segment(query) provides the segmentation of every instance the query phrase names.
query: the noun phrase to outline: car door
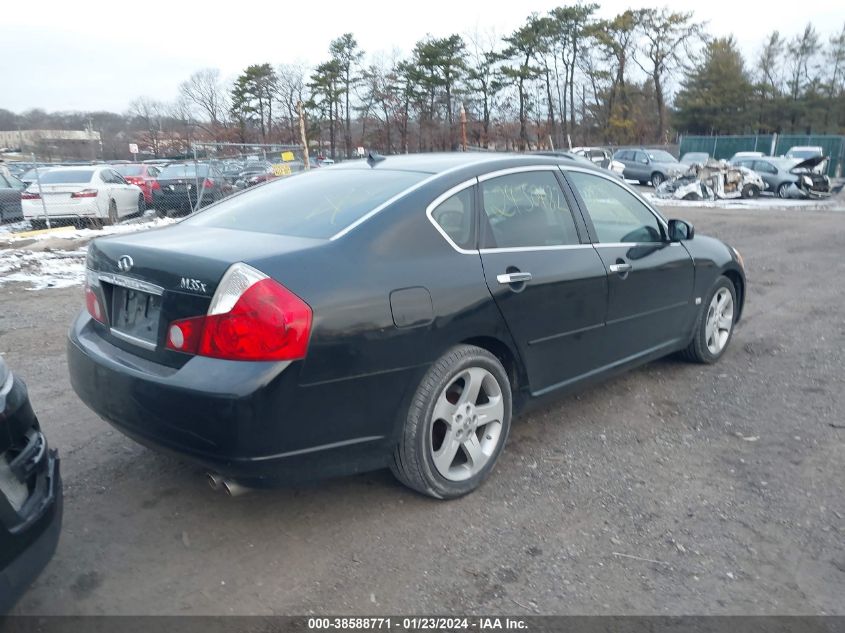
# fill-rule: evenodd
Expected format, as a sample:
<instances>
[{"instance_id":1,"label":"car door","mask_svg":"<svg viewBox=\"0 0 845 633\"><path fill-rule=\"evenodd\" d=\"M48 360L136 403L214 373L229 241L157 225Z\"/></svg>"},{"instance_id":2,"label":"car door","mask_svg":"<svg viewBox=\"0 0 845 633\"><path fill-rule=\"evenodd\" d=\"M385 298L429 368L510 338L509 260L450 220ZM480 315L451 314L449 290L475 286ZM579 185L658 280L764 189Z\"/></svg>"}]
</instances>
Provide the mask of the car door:
<instances>
[{"instance_id":1,"label":"car door","mask_svg":"<svg viewBox=\"0 0 845 633\"><path fill-rule=\"evenodd\" d=\"M489 174L479 178L478 199L481 242L480 253L487 285L508 326L525 365L532 393L539 395L571 382L601 364L596 351L600 344L607 303L607 276L603 263L590 243L580 214L572 214L574 200L567 197L561 186L560 173L556 166L542 166Z\"/></svg>"},{"instance_id":2,"label":"car door","mask_svg":"<svg viewBox=\"0 0 845 633\"><path fill-rule=\"evenodd\" d=\"M121 216L132 214L138 211L138 201L139 193L135 186L128 183L120 174L113 170L109 170L111 180L115 189L115 198L118 202L118 215Z\"/></svg>"},{"instance_id":3,"label":"car door","mask_svg":"<svg viewBox=\"0 0 845 633\"><path fill-rule=\"evenodd\" d=\"M761 177L767 185L767 190L771 192L776 192L780 182L780 180L777 168L768 161L760 160L754 160L753 165L753 170L760 174Z\"/></svg>"},{"instance_id":4,"label":"car door","mask_svg":"<svg viewBox=\"0 0 845 633\"><path fill-rule=\"evenodd\" d=\"M650 181L651 173L650 162L648 156L645 152L639 150L634 152L634 158L632 171L635 175L635 179L644 182Z\"/></svg>"},{"instance_id":5,"label":"car door","mask_svg":"<svg viewBox=\"0 0 845 633\"><path fill-rule=\"evenodd\" d=\"M624 165L623 177L629 179L634 179L632 170L633 166L633 160L634 152L630 150L624 150L617 152L615 159Z\"/></svg>"},{"instance_id":6,"label":"car door","mask_svg":"<svg viewBox=\"0 0 845 633\"><path fill-rule=\"evenodd\" d=\"M16 219L22 219L21 200L21 194L22 188L16 183L24 184L13 177L11 179L7 179L4 174L0 173L0 223Z\"/></svg>"},{"instance_id":7,"label":"car door","mask_svg":"<svg viewBox=\"0 0 845 633\"><path fill-rule=\"evenodd\" d=\"M614 351L615 362L623 362L641 355L677 345L687 336L695 310L693 301L694 273L693 259L682 243L668 241L664 221L628 189L611 178L598 173L567 170L565 174L575 193L583 211L590 235L608 273L608 306L605 334Z\"/></svg>"}]
</instances>

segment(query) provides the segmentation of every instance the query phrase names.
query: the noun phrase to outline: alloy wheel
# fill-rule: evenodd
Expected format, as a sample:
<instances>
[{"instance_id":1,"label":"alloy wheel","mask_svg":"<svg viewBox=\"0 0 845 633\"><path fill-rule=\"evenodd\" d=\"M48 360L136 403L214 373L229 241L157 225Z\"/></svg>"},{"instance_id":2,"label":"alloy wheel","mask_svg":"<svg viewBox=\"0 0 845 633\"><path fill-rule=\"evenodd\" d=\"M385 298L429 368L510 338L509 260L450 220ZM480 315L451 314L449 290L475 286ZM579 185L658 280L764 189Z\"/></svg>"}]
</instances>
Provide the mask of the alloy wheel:
<instances>
[{"instance_id":1,"label":"alloy wheel","mask_svg":"<svg viewBox=\"0 0 845 633\"><path fill-rule=\"evenodd\" d=\"M717 356L721 353L728 341L733 324L734 311L733 304L733 299L728 288L721 287L714 295L708 308L705 327L705 342L710 353Z\"/></svg>"},{"instance_id":2,"label":"alloy wheel","mask_svg":"<svg viewBox=\"0 0 845 633\"><path fill-rule=\"evenodd\" d=\"M432 460L439 474L450 481L462 481L472 477L482 470L496 451L502 435L504 408L502 390L497 380L491 372L481 367L470 367L457 374L440 394L434 408L430 427Z\"/></svg>"}]
</instances>

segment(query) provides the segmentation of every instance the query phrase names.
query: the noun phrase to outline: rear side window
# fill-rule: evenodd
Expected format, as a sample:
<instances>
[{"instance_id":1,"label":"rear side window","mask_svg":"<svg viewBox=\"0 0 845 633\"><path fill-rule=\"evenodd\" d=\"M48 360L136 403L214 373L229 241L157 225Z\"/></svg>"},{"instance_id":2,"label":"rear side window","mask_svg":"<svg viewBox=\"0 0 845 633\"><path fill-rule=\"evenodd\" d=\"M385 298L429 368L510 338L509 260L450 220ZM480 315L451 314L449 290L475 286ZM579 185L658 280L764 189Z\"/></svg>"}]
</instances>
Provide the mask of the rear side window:
<instances>
[{"instance_id":1,"label":"rear side window","mask_svg":"<svg viewBox=\"0 0 845 633\"><path fill-rule=\"evenodd\" d=\"M621 243L658 242L662 241L663 233L659 222L653 213L632 194L621 186L603 177L573 171L566 173L584 202L597 234L600 243Z\"/></svg>"},{"instance_id":2,"label":"rear side window","mask_svg":"<svg viewBox=\"0 0 845 633\"><path fill-rule=\"evenodd\" d=\"M503 248L550 246L578 244L579 240L572 214L557 180L551 171L519 172L484 181L480 185L485 215L489 223L494 243L488 246Z\"/></svg>"},{"instance_id":3,"label":"rear side window","mask_svg":"<svg viewBox=\"0 0 845 633\"><path fill-rule=\"evenodd\" d=\"M473 223L473 187L467 187L439 204L431 213L433 219L459 248L468 248L472 247Z\"/></svg>"},{"instance_id":4,"label":"rear side window","mask_svg":"<svg viewBox=\"0 0 845 633\"><path fill-rule=\"evenodd\" d=\"M417 172L347 169L322 170L318 169L287 178L275 180L227 199L184 221L185 224L226 228L294 236L326 239L344 229L386 201L426 178L429 174Z\"/></svg>"}]
</instances>

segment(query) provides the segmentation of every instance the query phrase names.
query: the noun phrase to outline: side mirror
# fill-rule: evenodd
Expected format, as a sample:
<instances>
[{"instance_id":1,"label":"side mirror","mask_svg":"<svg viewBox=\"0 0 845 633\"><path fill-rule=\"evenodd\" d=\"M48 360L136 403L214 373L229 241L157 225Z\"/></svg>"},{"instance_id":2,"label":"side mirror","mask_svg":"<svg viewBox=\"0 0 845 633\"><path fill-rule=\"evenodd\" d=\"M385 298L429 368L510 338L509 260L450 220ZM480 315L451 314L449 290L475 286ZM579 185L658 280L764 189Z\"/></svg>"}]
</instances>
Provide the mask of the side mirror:
<instances>
[{"instance_id":1,"label":"side mirror","mask_svg":"<svg viewBox=\"0 0 845 633\"><path fill-rule=\"evenodd\" d=\"M678 219L670 219L668 223L668 232L670 241L677 242L684 240L691 240L694 236L694 227L691 223Z\"/></svg>"}]
</instances>

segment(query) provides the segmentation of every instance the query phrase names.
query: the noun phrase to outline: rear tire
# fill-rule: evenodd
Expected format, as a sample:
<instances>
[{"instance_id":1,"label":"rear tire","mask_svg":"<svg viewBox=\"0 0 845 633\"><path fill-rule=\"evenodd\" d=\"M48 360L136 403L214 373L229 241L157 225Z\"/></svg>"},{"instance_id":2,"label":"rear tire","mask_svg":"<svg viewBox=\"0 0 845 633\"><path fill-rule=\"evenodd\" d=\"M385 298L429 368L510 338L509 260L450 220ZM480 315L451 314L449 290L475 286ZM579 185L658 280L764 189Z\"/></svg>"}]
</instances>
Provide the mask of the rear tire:
<instances>
[{"instance_id":1,"label":"rear tire","mask_svg":"<svg viewBox=\"0 0 845 633\"><path fill-rule=\"evenodd\" d=\"M656 172L651 175L651 180L652 186L656 189L666 180L662 173Z\"/></svg>"},{"instance_id":2,"label":"rear tire","mask_svg":"<svg viewBox=\"0 0 845 633\"><path fill-rule=\"evenodd\" d=\"M42 230L46 228L46 220L41 220L31 219L30 223L32 230Z\"/></svg>"},{"instance_id":3,"label":"rear tire","mask_svg":"<svg viewBox=\"0 0 845 633\"><path fill-rule=\"evenodd\" d=\"M788 190L791 183L781 183L776 190L778 198L785 199L788 197Z\"/></svg>"},{"instance_id":4,"label":"rear tire","mask_svg":"<svg viewBox=\"0 0 845 633\"><path fill-rule=\"evenodd\" d=\"M691 362L710 364L714 363L722 357L732 338L738 308L736 300L736 290L732 282L725 276L720 276L707 296L697 318L693 338L688 347L680 353L682 357Z\"/></svg>"},{"instance_id":5,"label":"rear tire","mask_svg":"<svg viewBox=\"0 0 845 633\"><path fill-rule=\"evenodd\" d=\"M139 216L144 214L147 208L145 197L142 193L138 198L138 214Z\"/></svg>"},{"instance_id":6,"label":"rear tire","mask_svg":"<svg viewBox=\"0 0 845 633\"><path fill-rule=\"evenodd\" d=\"M756 185L750 184L746 184L743 188L741 192L741 197L744 199L754 199L759 197L760 193L760 189Z\"/></svg>"},{"instance_id":7,"label":"rear tire","mask_svg":"<svg viewBox=\"0 0 845 633\"><path fill-rule=\"evenodd\" d=\"M401 438L395 450L391 470L399 481L418 492L439 499L453 499L476 490L490 474L507 440L511 424L512 396L509 377L499 360L486 350L471 345L459 345L450 349L431 366L422 379L411 401Z\"/></svg>"}]
</instances>

